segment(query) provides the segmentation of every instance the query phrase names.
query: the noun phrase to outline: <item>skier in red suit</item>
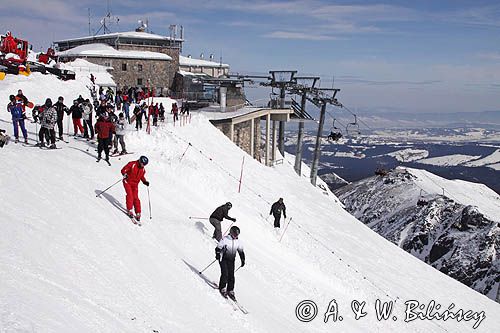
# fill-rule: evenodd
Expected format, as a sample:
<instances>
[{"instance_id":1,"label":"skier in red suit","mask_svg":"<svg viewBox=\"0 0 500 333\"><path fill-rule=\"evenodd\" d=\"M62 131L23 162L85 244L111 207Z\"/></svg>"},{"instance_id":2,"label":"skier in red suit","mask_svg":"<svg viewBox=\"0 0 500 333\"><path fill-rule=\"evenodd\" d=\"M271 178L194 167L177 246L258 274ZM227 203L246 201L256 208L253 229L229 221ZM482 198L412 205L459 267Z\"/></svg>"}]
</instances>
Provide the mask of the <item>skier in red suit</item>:
<instances>
[{"instance_id":1,"label":"skier in red suit","mask_svg":"<svg viewBox=\"0 0 500 333\"><path fill-rule=\"evenodd\" d=\"M146 156L142 156L136 161L132 161L128 163L122 168L121 172L123 176L123 183L126 193L126 205L129 217L133 218L134 216L132 209L134 206L135 214L135 218L139 223L141 215L141 204L140 200L138 196L138 185L140 180L144 185L149 186L149 182L145 179L145 167L148 163L148 159Z\"/></svg>"}]
</instances>

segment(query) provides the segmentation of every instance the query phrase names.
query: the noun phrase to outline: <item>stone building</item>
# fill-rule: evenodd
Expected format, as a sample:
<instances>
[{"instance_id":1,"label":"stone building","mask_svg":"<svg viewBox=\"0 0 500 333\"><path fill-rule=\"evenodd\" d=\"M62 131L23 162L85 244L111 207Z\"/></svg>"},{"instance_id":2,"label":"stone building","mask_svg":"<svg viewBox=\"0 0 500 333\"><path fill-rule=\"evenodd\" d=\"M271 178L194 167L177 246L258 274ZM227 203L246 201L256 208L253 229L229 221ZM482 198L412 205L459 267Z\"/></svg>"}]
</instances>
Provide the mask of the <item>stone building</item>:
<instances>
[{"instance_id":1,"label":"stone building","mask_svg":"<svg viewBox=\"0 0 500 333\"><path fill-rule=\"evenodd\" d=\"M142 31L132 31L92 36L55 41L57 53L61 61L69 61L79 58L83 58L93 63L113 68L112 75L118 86L129 86L154 87L158 93L167 93L171 87L176 73L179 69L179 58L183 39L164 36L149 33Z\"/></svg>"}]
</instances>

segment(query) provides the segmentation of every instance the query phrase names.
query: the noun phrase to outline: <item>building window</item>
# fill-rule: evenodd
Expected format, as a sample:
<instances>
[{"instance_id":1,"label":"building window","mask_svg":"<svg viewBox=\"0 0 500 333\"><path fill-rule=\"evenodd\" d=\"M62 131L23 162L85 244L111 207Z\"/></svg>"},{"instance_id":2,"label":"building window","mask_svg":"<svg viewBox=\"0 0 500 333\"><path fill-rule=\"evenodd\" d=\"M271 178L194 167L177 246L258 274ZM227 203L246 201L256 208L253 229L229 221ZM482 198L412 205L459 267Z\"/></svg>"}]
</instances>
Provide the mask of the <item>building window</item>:
<instances>
[{"instance_id":1,"label":"building window","mask_svg":"<svg viewBox=\"0 0 500 333\"><path fill-rule=\"evenodd\" d=\"M111 67L111 63L110 62L106 62L105 61L104 66L109 67Z\"/></svg>"},{"instance_id":2,"label":"building window","mask_svg":"<svg viewBox=\"0 0 500 333\"><path fill-rule=\"evenodd\" d=\"M122 63L122 71L127 71L127 64L126 63Z\"/></svg>"},{"instance_id":3,"label":"building window","mask_svg":"<svg viewBox=\"0 0 500 333\"><path fill-rule=\"evenodd\" d=\"M138 72L142 72L143 71L143 67L142 64L138 64Z\"/></svg>"},{"instance_id":4,"label":"building window","mask_svg":"<svg viewBox=\"0 0 500 333\"><path fill-rule=\"evenodd\" d=\"M142 86L143 84L143 79L142 78L138 78L137 80L137 84L138 86Z\"/></svg>"}]
</instances>

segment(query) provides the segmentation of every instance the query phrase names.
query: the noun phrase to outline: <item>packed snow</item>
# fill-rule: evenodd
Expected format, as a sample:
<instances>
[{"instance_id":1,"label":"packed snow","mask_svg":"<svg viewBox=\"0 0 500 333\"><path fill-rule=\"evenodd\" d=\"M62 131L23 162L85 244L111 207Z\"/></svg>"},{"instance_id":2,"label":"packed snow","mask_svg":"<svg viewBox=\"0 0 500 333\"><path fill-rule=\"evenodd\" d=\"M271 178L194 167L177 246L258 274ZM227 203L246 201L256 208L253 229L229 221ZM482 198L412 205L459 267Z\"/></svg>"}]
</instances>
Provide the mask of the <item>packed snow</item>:
<instances>
[{"instance_id":1,"label":"packed snow","mask_svg":"<svg viewBox=\"0 0 500 333\"><path fill-rule=\"evenodd\" d=\"M417 163L432 165L441 166L457 166L473 160L479 159L482 156L476 156L457 154L452 155L442 156L418 160Z\"/></svg>"},{"instance_id":2,"label":"packed snow","mask_svg":"<svg viewBox=\"0 0 500 333\"><path fill-rule=\"evenodd\" d=\"M126 136L127 149L135 154L111 160L112 166L95 162L95 145L71 138L69 143L56 143L63 149L48 151L12 143L0 150L3 171L0 177L2 192L2 231L0 238L0 329L6 332L330 332L333 327L346 332L388 331L401 332L500 332L499 305L439 272L379 236L345 211L325 185L312 187L307 177L298 177L289 163L267 167L249 157L218 130L202 115L193 114L191 123L183 127L169 123L153 129L150 135L130 129ZM234 203L230 215L236 217L248 263L236 273L236 296L250 313L245 315L237 311L201 278L197 272L214 260L215 243L211 238L213 229L206 219L215 208L227 201ZM77 75L77 81L61 81L52 76L33 73L30 77L8 75L0 86L0 104L7 105L9 95L21 88L29 99L37 103L62 95L68 102L80 94L89 98L87 75ZM124 204L124 189L119 183L97 199L96 194L120 179L120 169L127 162L138 158L142 154L149 156L146 177L150 182L151 212L148 208L148 192L142 184L139 190L144 214L142 227L134 226L121 210ZM444 310L454 303L454 310L463 309L486 314L476 330L472 328L477 321L404 320L406 300L416 300L426 305L434 299ZM276 235L268 215L270 204L280 197L284 198L290 223L282 240L284 228ZM318 307L317 317L312 322L300 322L296 316L297 305L304 300L314 300ZM374 309L377 298L383 301L393 300L395 320L377 320ZM351 310L352 300L366 301L366 317L356 320ZM329 304L337 304L343 320L323 322ZM0 112L0 126L12 134L9 113ZM220 270L215 263L205 273L208 279L217 281ZM28 123L29 141L34 142L36 126ZM245 157L241 193L238 189L243 156ZM306 317L309 312L303 309L299 313ZM231 225L225 220L223 230Z\"/></svg>"}]
</instances>

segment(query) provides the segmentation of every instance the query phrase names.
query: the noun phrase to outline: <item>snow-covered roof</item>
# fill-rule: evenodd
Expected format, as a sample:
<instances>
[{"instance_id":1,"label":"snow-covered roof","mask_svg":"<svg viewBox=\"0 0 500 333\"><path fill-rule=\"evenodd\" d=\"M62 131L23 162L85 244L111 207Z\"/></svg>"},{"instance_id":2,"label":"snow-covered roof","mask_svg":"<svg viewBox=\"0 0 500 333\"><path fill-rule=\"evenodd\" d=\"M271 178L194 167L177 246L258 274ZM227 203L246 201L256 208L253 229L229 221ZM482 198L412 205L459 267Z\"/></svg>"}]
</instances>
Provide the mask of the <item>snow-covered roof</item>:
<instances>
[{"instance_id":1,"label":"snow-covered roof","mask_svg":"<svg viewBox=\"0 0 500 333\"><path fill-rule=\"evenodd\" d=\"M187 57L180 55L179 58L179 65L181 66L198 67L208 67L225 68L229 68L229 64L220 63L201 59L196 59Z\"/></svg>"},{"instance_id":2,"label":"snow-covered roof","mask_svg":"<svg viewBox=\"0 0 500 333\"><path fill-rule=\"evenodd\" d=\"M178 70L178 73L181 75L185 76L200 77L211 77L208 74L204 73L196 73L180 70Z\"/></svg>"},{"instance_id":3,"label":"snow-covered roof","mask_svg":"<svg viewBox=\"0 0 500 333\"><path fill-rule=\"evenodd\" d=\"M169 37L145 32L129 31L127 32L119 32L100 35L92 36L88 36L84 37L67 39L63 40L55 41L55 43L60 43L76 41L91 40L95 40L120 37L123 38L147 39L154 40L174 40L181 41L184 39L174 38Z\"/></svg>"},{"instance_id":4,"label":"snow-covered roof","mask_svg":"<svg viewBox=\"0 0 500 333\"><path fill-rule=\"evenodd\" d=\"M56 56L67 57L95 57L116 58L133 59L156 60L160 60L169 61L173 59L166 54L162 53L147 51L123 50L117 50L112 47L108 45L99 43L89 44L78 46L74 48L64 51L58 52Z\"/></svg>"}]
</instances>

